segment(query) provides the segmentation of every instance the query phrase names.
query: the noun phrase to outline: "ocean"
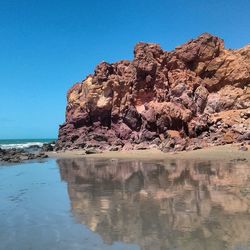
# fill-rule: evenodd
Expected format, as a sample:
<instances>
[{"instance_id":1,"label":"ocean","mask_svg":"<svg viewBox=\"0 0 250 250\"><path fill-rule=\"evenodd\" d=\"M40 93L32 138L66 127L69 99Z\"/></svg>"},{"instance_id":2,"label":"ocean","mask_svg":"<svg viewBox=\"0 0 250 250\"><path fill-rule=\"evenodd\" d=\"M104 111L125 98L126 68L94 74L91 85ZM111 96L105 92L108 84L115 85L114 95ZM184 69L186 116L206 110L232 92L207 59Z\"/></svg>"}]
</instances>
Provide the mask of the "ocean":
<instances>
[{"instance_id":1,"label":"ocean","mask_svg":"<svg viewBox=\"0 0 250 250\"><path fill-rule=\"evenodd\" d=\"M0 139L0 148L5 149L10 149L14 148L21 149L26 149L34 147L42 147L43 145L43 144L52 142L56 140L57 139Z\"/></svg>"}]
</instances>

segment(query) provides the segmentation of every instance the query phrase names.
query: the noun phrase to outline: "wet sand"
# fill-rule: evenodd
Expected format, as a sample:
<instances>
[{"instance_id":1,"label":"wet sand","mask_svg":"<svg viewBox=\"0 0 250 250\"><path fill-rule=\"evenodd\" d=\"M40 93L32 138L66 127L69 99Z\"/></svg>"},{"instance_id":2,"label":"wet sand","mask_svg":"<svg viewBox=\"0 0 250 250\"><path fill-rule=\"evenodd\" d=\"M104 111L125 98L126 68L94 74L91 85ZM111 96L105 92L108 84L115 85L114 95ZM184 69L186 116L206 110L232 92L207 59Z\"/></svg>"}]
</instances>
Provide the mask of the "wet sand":
<instances>
[{"instance_id":1,"label":"wet sand","mask_svg":"<svg viewBox=\"0 0 250 250\"><path fill-rule=\"evenodd\" d=\"M136 150L127 151L105 152L97 154L85 154L84 150L76 150L61 152L52 152L47 155L53 158L106 158L129 159L156 159L160 160L169 159L180 159L215 160L229 160L227 161L238 159L243 159L248 162L250 162L250 146L247 146L249 151L242 151L238 149L240 145L236 144L231 145L227 145L211 147L192 151L187 151L172 153L164 153L158 149Z\"/></svg>"},{"instance_id":2,"label":"wet sand","mask_svg":"<svg viewBox=\"0 0 250 250\"><path fill-rule=\"evenodd\" d=\"M0 167L0 243L0 250L33 249L77 250L81 249L96 250L181 249L179 250L196 249L204 250L213 249L223 250L236 249L250 249L250 175L249 152L238 151L238 147L232 146L226 146L176 154L166 154L156 150L124 152L110 152L101 154L82 156L80 151L52 155L61 159L49 159L43 162L30 162L10 167Z\"/></svg>"}]
</instances>

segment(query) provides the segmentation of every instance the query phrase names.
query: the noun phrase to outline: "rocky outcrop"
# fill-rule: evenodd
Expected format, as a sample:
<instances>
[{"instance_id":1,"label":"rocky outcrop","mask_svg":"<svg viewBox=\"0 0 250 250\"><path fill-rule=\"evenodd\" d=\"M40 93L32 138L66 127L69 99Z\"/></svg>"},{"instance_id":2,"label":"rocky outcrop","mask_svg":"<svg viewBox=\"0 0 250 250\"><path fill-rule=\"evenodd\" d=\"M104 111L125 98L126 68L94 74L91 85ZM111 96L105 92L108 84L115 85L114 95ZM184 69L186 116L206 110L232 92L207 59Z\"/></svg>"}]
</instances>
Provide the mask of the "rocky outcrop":
<instances>
[{"instance_id":1,"label":"rocky outcrop","mask_svg":"<svg viewBox=\"0 0 250 250\"><path fill-rule=\"evenodd\" d=\"M43 152L38 151L33 153L25 150L23 149L14 149L16 148L10 149L1 149L0 147L0 166L1 164L12 163L20 163L25 162L31 160L40 160L46 158L48 158L48 155Z\"/></svg>"},{"instance_id":2,"label":"rocky outcrop","mask_svg":"<svg viewBox=\"0 0 250 250\"><path fill-rule=\"evenodd\" d=\"M205 33L170 52L162 50L159 45L141 42L136 45L134 51L134 57L132 61L124 60L114 63L103 62L98 65L92 75L87 76L85 80L74 85L68 92L67 97L66 120L64 124L60 126L58 140L56 146L56 150L85 148L99 151L110 150L142 149L152 147L156 147L166 151L173 151L194 149L214 145L237 142L249 142L250 118L250 45L237 50L224 49L223 39Z\"/></svg>"}]
</instances>

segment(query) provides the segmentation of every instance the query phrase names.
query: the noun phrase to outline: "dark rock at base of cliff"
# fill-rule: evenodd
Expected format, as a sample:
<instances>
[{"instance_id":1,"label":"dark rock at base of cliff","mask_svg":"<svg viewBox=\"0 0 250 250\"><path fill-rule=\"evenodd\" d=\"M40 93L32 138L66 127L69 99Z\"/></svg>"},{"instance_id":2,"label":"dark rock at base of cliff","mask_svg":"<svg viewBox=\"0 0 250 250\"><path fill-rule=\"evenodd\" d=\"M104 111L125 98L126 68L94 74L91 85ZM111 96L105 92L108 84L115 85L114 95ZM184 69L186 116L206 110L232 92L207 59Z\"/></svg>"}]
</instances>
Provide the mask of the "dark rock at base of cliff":
<instances>
[{"instance_id":1,"label":"dark rock at base of cliff","mask_svg":"<svg viewBox=\"0 0 250 250\"><path fill-rule=\"evenodd\" d=\"M55 142L51 142L53 143L44 143L41 149L41 151L46 152L50 152L54 150L55 146Z\"/></svg>"}]
</instances>

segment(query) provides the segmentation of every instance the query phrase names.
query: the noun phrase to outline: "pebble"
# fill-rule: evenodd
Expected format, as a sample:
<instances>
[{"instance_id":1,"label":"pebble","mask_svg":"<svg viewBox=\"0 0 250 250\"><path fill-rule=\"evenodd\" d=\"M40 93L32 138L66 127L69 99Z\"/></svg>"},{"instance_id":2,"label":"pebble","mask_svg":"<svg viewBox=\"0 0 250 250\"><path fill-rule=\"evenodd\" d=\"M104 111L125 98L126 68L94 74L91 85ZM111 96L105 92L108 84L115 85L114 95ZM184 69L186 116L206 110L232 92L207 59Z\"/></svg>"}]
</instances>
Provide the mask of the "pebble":
<instances>
[{"instance_id":1,"label":"pebble","mask_svg":"<svg viewBox=\"0 0 250 250\"><path fill-rule=\"evenodd\" d=\"M240 145L239 150L244 151L248 151L248 148L245 146L241 146Z\"/></svg>"}]
</instances>

